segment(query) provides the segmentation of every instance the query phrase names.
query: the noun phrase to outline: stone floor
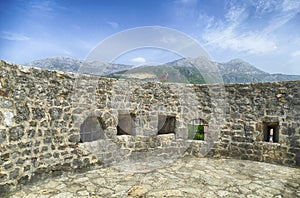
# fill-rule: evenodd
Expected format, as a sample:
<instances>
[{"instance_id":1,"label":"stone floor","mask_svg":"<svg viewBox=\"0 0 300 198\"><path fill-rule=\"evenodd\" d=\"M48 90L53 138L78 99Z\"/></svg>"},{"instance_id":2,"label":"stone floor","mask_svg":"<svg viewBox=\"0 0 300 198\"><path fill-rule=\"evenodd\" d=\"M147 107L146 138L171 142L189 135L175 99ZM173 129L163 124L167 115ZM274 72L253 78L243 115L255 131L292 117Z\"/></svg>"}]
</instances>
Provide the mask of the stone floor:
<instances>
[{"instance_id":1,"label":"stone floor","mask_svg":"<svg viewBox=\"0 0 300 198\"><path fill-rule=\"evenodd\" d=\"M80 174L70 174L62 176L58 178L53 178L33 186L26 186L21 190L10 195L9 197L16 198L26 197L31 198L44 198L95 197L200 197L286 197L300 197L300 169L281 166L264 163L231 159L194 158L189 157L179 159L166 161L157 161L154 163L133 161L129 162L125 161L119 164L105 168L101 168Z\"/></svg>"}]
</instances>

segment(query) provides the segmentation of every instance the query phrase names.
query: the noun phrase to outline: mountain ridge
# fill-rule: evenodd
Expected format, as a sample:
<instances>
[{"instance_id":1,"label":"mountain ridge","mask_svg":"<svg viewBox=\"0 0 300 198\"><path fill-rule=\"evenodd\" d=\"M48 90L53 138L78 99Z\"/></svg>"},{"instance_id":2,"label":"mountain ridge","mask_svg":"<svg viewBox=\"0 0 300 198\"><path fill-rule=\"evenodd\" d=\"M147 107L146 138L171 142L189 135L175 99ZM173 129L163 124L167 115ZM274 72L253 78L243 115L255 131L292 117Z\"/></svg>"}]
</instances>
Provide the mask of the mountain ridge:
<instances>
[{"instance_id":1,"label":"mountain ridge","mask_svg":"<svg viewBox=\"0 0 300 198\"><path fill-rule=\"evenodd\" d=\"M173 78L179 79L182 74L188 83L197 84L201 84L205 83L205 79L209 79L218 78L218 72L221 76L224 83L238 83L261 82L288 81L286 80L300 80L300 75L291 75L276 73L278 74L271 74L261 70L247 62L241 59L233 59L227 62L221 63L212 61L204 57L200 57L196 58L183 58L160 65L159 71L154 72L156 66L143 66L145 71L157 76L159 72L166 72L171 67L177 69L179 72L172 71ZM81 73L88 73L92 74L118 78L125 74L137 70L135 66L122 64L109 63L105 63L97 61L86 61L68 57L51 57L53 58L48 58L32 61L23 65L36 67L53 70L58 70L66 72ZM149 68L151 67L153 71Z\"/></svg>"}]
</instances>

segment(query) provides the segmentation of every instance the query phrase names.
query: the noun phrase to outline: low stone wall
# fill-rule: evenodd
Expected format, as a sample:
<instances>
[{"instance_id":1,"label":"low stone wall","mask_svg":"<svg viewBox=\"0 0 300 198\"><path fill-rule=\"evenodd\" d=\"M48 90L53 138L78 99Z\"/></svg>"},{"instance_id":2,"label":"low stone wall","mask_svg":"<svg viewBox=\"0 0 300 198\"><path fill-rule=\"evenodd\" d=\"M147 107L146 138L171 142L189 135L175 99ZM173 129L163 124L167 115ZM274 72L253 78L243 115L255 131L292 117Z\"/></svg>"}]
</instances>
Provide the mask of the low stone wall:
<instances>
[{"instance_id":1,"label":"low stone wall","mask_svg":"<svg viewBox=\"0 0 300 198\"><path fill-rule=\"evenodd\" d=\"M45 177L58 175L66 171L75 171L86 169L95 164L108 163L123 160L137 153L144 153L156 155L179 155L190 154L198 156L226 156L242 159L247 159L296 166L300 166L300 81L288 82L217 85L196 85L133 81L99 78L94 76L69 74L56 71L47 71L39 69L23 67L1 61L0 68L0 192L6 192L15 189L19 185ZM200 118L208 122L209 130L203 141L188 140L188 126L191 120ZM163 120L173 120L169 134L165 134L164 123L159 123ZM268 142L268 133L270 129L274 130L274 142ZM124 132L128 135L119 135Z\"/></svg>"},{"instance_id":2,"label":"low stone wall","mask_svg":"<svg viewBox=\"0 0 300 198\"><path fill-rule=\"evenodd\" d=\"M221 155L229 156L241 159L248 159L287 165L293 165L300 166L300 89L300 80L293 82L285 82L263 83L226 85L226 93L228 102L226 116L226 123L224 127L221 131L221 135L214 153ZM276 137L277 143L265 142L265 132L268 127L274 128L274 138ZM276 130L277 136L275 134Z\"/></svg>"}]
</instances>

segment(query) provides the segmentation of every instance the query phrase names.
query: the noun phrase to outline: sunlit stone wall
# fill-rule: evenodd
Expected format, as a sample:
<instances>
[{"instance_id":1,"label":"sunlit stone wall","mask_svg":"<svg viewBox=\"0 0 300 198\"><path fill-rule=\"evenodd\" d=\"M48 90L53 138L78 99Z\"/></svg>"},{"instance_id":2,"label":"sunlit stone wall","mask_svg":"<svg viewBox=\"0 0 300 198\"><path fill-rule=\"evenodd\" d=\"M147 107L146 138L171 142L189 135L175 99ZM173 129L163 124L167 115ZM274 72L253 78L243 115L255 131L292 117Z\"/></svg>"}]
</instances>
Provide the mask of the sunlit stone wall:
<instances>
[{"instance_id":1,"label":"sunlit stone wall","mask_svg":"<svg viewBox=\"0 0 300 198\"><path fill-rule=\"evenodd\" d=\"M191 155L202 156L224 156L289 165L300 166L300 81L288 82L217 85L197 85L119 80L86 75L69 74L56 71L48 71L35 68L28 68L1 61L0 68L0 192L6 192L15 189L20 185L47 177L59 175L67 171L79 171L87 169L97 164L118 162L143 153L168 157L173 156ZM199 118L208 122L209 129L203 141L187 140L188 134L188 125L190 121ZM171 134L157 135L161 127L169 128L160 120L165 117L172 118L175 124ZM275 131L270 143L270 129ZM117 135L125 131L126 135Z\"/></svg>"}]
</instances>

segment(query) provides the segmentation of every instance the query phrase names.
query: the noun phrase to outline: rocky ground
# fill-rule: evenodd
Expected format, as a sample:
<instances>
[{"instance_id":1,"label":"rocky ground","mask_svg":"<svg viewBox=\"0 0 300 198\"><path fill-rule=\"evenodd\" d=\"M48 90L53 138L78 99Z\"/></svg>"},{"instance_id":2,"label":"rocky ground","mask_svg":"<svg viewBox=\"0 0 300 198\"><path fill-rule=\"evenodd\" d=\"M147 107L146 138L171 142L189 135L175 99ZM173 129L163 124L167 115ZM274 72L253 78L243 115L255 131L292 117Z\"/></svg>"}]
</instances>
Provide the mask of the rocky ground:
<instances>
[{"instance_id":1,"label":"rocky ground","mask_svg":"<svg viewBox=\"0 0 300 198\"><path fill-rule=\"evenodd\" d=\"M26 186L7 197L18 198L25 197L36 198L91 197L265 197L300 197L300 169L264 163L231 159L195 158L187 157L175 160L147 161L148 160L138 161L124 162L108 167L95 169L88 172L77 174L68 174L60 177L47 180L33 186Z\"/></svg>"}]
</instances>

